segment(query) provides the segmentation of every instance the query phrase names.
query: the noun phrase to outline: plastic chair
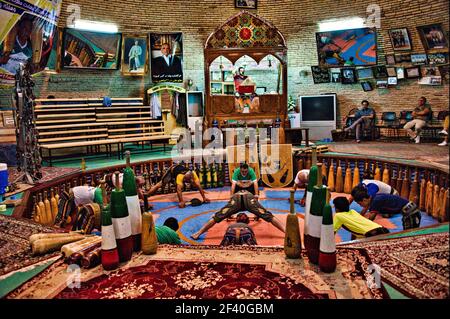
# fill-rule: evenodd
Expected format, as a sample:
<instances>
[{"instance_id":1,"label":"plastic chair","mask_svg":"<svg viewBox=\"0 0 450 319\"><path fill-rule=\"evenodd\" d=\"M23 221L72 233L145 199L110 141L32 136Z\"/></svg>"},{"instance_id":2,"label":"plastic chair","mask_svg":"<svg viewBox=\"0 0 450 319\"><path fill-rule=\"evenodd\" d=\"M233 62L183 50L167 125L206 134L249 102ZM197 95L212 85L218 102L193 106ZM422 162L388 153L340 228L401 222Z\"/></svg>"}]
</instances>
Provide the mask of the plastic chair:
<instances>
[{"instance_id":1,"label":"plastic chair","mask_svg":"<svg viewBox=\"0 0 450 319\"><path fill-rule=\"evenodd\" d=\"M387 137L394 137L397 139L399 138L399 134L398 129L400 128L399 123L399 119L397 118L397 114L394 112L383 112L381 118L381 124L377 125L378 131L382 128L387 129Z\"/></svg>"}]
</instances>

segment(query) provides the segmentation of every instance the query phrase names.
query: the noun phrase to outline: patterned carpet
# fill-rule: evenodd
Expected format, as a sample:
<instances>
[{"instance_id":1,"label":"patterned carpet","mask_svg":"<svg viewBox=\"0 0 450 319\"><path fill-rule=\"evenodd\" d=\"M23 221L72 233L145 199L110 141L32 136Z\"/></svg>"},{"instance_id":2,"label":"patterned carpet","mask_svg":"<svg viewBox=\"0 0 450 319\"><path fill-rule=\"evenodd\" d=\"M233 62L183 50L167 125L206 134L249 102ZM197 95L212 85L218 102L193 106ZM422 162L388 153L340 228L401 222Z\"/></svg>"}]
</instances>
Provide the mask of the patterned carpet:
<instances>
[{"instance_id":1,"label":"patterned carpet","mask_svg":"<svg viewBox=\"0 0 450 319\"><path fill-rule=\"evenodd\" d=\"M7 216L0 215L0 276L13 271L52 257L60 254L58 252L52 253L41 256L32 256L31 251L31 247L28 239L32 234L46 232L55 232L55 229L38 224L30 220L23 220L17 219Z\"/></svg>"},{"instance_id":2,"label":"patterned carpet","mask_svg":"<svg viewBox=\"0 0 450 319\"><path fill-rule=\"evenodd\" d=\"M449 298L449 281L450 277L449 254L449 233L439 233L433 234L376 241L356 244L352 244L341 246L352 248L363 248L366 250L373 262L381 267L381 278L388 283L409 297L414 298L429 298L436 299Z\"/></svg>"},{"instance_id":3,"label":"patterned carpet","mask_svg":"<svg viewBox=\"0 0 450 319\"><path fill-rule=\"evenodd\" d=\"M305 254L302 259L286 260L283 249L271 247L233 247L203 246L191 247L160 245L156 255L135 254L132 260L117 270L107 273L100 266L90 270L83 270L80 279L81 284L79 288L69 288L73 274L67 271L67 266L61 262L55 264L41 274L7 296L14 299L49 298L79 299L84 298L160 298L235 299L239 298L293 299L307 298L346 299L350 298L365 299L374 299L389 298L384 288L370 288L367 284L370 274L367 269L371 262L364 250L358 249L341 248L338 252L338 267L335 273L329 274L321 273L317 266L310 264Z\"/></svg>"}]
</instances>

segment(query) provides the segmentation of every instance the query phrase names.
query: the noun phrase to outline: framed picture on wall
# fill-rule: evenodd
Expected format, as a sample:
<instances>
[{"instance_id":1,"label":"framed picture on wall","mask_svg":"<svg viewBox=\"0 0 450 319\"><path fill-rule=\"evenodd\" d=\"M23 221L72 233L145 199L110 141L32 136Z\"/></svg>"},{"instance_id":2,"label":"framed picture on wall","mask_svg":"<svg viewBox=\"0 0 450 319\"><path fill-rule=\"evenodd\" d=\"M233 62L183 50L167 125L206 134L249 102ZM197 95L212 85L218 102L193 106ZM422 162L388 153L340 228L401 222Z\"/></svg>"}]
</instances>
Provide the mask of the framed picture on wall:
<instances>
[{"instance_id":1,"label":"framed picture on wall","mask_svg":"<svg viewBox=\"0 0 450 319\"><path fill-rule=\"evenodd\" d=\"M407 53L403 53L399 54L395 54L395 59L396 63L402 63L407 62L407 63L411 62L411 54Z\"/></svg>"},{"instance_id":2,"label":"framed picture on wall","mask_svg":"<svg viewBox=\"0 0 450 319\"><path fill-rule=\"evenodd\" d=\"M442 82L446 84L448 84L450 82L449 69L449 65L445 65L447 66L440 66L439 69L442 79Z\"/></svg>"},{"instance_id":3,"label":"framed picture on wall","mask_svg":"<svg viewBox=\"0 0 450 319\"><path fill-rule=\"evenodd\" d=\"M61 61L63 68L80 69L118 69L120 63L119 54L120 56L122 34L118 33L106 33L66 28L64 31L62 52Z\"/></svg>"},{"instance_id":4,"label":"framed picture on wall","mask_svg":"<svg viewBox=\"0 0 450 319\"><path fill-rule=\"evenodd\" d=\"M370 79L372 79L374 77L372 68L359 68L361 69L357 69L357 75L359 80Z\"/></svg>"},{"instance_id":5,"label":"framed picture on wall","mask_svg":"<svg viewBox=\"0 0 450 319\"><path fill-rule=\"evenodd\" d=\"M122 56L121 71L123 75L145 75L148 71L148 44L146 36L126 36L124 35L122 43Z\"/></svg>"},{"instance_id":6,"label":"framed picture on wall","mask_svg":"<svg viewBox=\"0 0 450 319\"><path fill-rule=\"evenodd\" d=\"M378 80L377 83L377 88L380 89L387 89L388 87L388 81L386 80Z\"/></svg>"},{"instance_id":7,"label":"framed picture on wall","mask_svg":"<svg viewBox=\"0 0 450 319\"><path fill-rule=\"evenodd\" d=\"M397 74L396 69L395 67L388 67L387 70L388 77L396 77Z\"/></svg>"},{"instance_id":8,"label":"framed picture on wall","mask_svg":"<svg viewBox=\"0 0 450 319\"><path fill-rule=\"evenodd\" d=\"M319 32L316 33L316 40L317 52L319 60L319 65L331 67L354 66L369 66L377 64L377 33L375 28L360 28L354 29ZM361 50L356 49L361 47Z\"/></svg>"},{"instance_id":9,"label":"framed picture on wall","mask_svg":"<svg viewBox=\"0 0 450 319\"><path fill-rule=\"evenodd\" d=\"M246 9L256 9L257 7L257 0L235 0L235 8Z\"/></svg>"},{"instance_id":10,"label":"framed picture on wall","mask_svg":"<svg viewBox=\"0 0 450 319\"><path fill-rule=\"evenodd\" d=\"M380 65L382 66L376 66L375 69L375 77L378 78L384 78L388 77L387 70L386 66Z\"/></svg>"},{"instance_id":11,"label":"framed picture on wall","mask_svg":"<svg viewBox=\"0 0 450 319\"><path fill-rule=\"evenodd\" d=\"M330 76L329 69L318 66L311 66L311 68L314 84L326 83L330 83Z\"/></svg>"},{"instance_id":12,"label":"framed picture on wall","mask_svg":"<svg viewBox=\"0 0 450 319\"><path fill-rule=\"evenodd\" d=\"M361 82L361 85L364 91L365 92L372 91L373 89L371 82L366 81L362 81L364 82Z\"/></svg>"},{"instance_id":13,"label":"framed picture on wall","mask_svg":"<svg viewBox=\"0 0 450 319\"><path fill-rule=\"evenodd\" d=\"M406 75L407 79L418 78L420 77L420 68L417 66L408 68L405 69Z\"/></svg>"},{"instance_id":14,"label":"framed picture on wall","mask_svg":"<svg viewBox=\"0 0 450 319\"><path fill-rule=\"evenodd\" d=\"M448 60L448 54L446 53L429 53L428 56L428 60L430 65L442 65L447 64Z\"/></svg>"},{"instance_id":15,"label":"framed picture on wall","mask_svg":"<svg viewBox=\"0 0 450 319\"><path fill-rule=\"evenodd\" d=\"M342 84L352 84L356 83L356 73L354 68L342 68L341 71L341 80Z\"/></svg>"},{"instance_id":16,"label":"framed picture on wall","mask_svg":"<svg viewBox=\"0 0 450 319\"><path fill-rule=\"evenodd\" d=\"M386 64L389 65L393 65L397 62L395 62L395 58L394 54L388 54L385 56L386 60Z\"/></svg>"},{"instance_id":17,"label":"framed picture on wall","mask_svg":"<svg viewBox=\"0 0 450 319\"><path fill-rule=\"evenodd\" d=\"M421 76L423 77L436 76L440 76L440 72L438 67L436 66L422 66L420 70L421 72Z\"/></svg>"},{"instance_id":18,"label":"framed picture on wall","mask_svg":"<svg viewBox=\"0 0 450 319\"><path fill-rule=\"evenodd\" d=\"M424 47L426 51L432 52L441 51L448 48L448 41L442 26L442 24L430 24L432 25L419 26L417 28Z\"/></svg>"},{"instance_id":19,"label":"framed picture on wall","mask_svg":"<svg viewBox=\"0 0 450 319\"><path fill-rule=\"evenodd\" d=\"M411 54L411 61L413 65L422 65L427 64L427 55L425 54Z\"/></svg>"},{"instance_id":20,"label":"framed picture on wall","mask_svg":"<svg viewBox=\"0 0 450 319\"><path fill-rule=\"evenodd\" d=\"M397 77L388 77L388 85L393 86L397 85L398 81L397 82Z\"/></svg>"},{"instance_id":21,"label":"framed picture on wall","mask_svg":"<svg viewBox=\"0 0 450 319\"><path fill-rule=\"evenodd\" d=\"M332 68L330 69L331 77L331 82L334 83L341 83L341 70L338 68Z\"/></svg>"},{"instance_id":22,"label":"framed picture on wall","mask_svg":"<svg viewBox=\"0 0 450 319\"><path fill-rule=\"evenodd\" d=\"M405 79L405 69L402 67L397 67L396 70L396 75L397 79Z\"/></svg>"},{"instance_id":23,"label":"framed picture on wall","mask_svg":"<svg viewBox=\"0 0 450 319\"><path fill-rule=\"evenodd\" d=\"M407 28L397 28L389 30L389 34L390 38L394 51L407 51L412 49L411 43L409 35Z\"/></svg>"},{"instance_id":24,"label":"framed picture on wall","mask_svg":"<svg viewBox=\"0 0 450 319\"><path fill-rule=\"evenodd\" d=\"M151 57L151 77L153 83L168 82L183 82L183 38L181 32L176 32L172 33L149 33L150 42L149 40Z\"/></svg>"}]
</instances>

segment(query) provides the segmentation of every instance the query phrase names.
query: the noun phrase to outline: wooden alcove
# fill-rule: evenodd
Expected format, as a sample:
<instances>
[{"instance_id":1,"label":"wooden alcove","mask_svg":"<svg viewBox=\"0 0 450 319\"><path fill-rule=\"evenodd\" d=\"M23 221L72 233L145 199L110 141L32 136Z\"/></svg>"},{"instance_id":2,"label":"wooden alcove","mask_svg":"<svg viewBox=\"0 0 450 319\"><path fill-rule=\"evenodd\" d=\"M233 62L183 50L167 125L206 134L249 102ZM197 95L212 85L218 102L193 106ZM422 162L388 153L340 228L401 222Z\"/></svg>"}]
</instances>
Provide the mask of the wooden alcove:
<instances>
[{"instance_id":1,"label":"wooden alcove","mask_svg":"<svg viewBox=\"0 0 450 319\"><path fill-rule=\"evenodd\" d=\"M258 16L247 11L242 11L236 15L230 18L209 36L204 47L205 69L205 127L211 127L213 120L217 120L221 128L224 120L238 120L242 122L251 121L275 121L278 115L283 129L286 117L287 105L287 49L286 42L282 34L269 22ZM264 94L259 96L259 112L251 113L240 113L235 111L235 95L211 95L210 79L211 71L210 67L213 61L222 56L230 61L233 65L244 55L251 57L257 64L269 54L279 60L282 88L277 94Z\"/></svg>"}]
</instances>

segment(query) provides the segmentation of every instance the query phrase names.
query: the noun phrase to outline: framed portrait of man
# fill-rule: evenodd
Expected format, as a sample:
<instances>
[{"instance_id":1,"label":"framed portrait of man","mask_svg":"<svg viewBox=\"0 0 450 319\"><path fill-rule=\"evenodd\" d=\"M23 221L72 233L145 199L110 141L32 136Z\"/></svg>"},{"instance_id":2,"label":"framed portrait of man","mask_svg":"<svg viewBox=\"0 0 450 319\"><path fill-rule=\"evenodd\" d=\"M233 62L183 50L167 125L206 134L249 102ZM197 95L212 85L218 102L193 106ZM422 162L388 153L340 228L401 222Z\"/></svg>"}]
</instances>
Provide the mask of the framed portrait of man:
<instances>
[{"instance_id":1,"label":"framed portrait of man","mask_svg":"<svg viewBox=\"0 0 450 319\"><path fill-rule=\"evenodd\" d=\"M148 41L146 36L124 36L122 43L122 56L121 71L123 75L133 75L140 76L145 75L148 71Z\"/></svg>"},{"instance_id":2,"label":"framed portrait of man","mask_svg":"<svg viewBox=\"0 0 450 319\"><path fill-rule=\"evenodd\" d=\"M428 52L440 52L448 48L448 41L445 34L444 30L441 24L430 24L432 25L419 26L417 29L425 49Z\"/></svg>"},{"instance_id":3,"label":"framed portrait of man","mask_svg":"<svg viewBox=\"0 0 450 319\"><path fill-rule=\"evenodd\" d=\"M183 82L183 49L182 32L177 32L175 33L150 33L149 36L150 40L151 64L151 75L153 83L170 82Z\"/></svg>"}]
</instances>

